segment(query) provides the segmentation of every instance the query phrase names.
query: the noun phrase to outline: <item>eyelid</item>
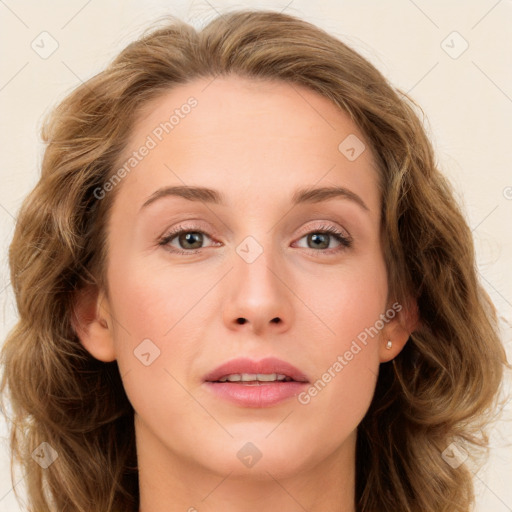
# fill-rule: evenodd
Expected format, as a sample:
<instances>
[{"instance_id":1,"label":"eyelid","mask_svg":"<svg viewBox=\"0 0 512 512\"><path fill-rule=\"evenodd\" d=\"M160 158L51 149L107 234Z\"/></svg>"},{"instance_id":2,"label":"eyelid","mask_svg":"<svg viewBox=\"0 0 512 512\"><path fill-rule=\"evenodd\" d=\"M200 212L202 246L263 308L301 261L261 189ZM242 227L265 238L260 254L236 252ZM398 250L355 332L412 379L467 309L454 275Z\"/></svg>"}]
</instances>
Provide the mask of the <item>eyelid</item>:
<instances>
[{"instance_id":1,"label":"eyelid","mask_svg":"<svg viewBox=\"0 0 512 512\"><path fill-rule=\"evenodd\" d=\"M212 230L211 225L203 221L191 219L186 219L185 221L179 222L175 225L166 229L161 237L162 238L168 237L171 234L177 234L183 231L193 231L202 232L206 234L211 237L209 234Z\"/></svg>"},{"instance_id":2,"label":"eyelid","mask_svg":"<svg viewBox=\"0 0 512 512\"><path fill-rule=\"evenodd\" d=\"M205 227L205 224L200 221L192 220L186 220L173 227L166 230L163 235L159 237L157 241L158 245L166 246L173 239L183 232L198 232L206 236L211 240L215 241L213 236L210 233L210 229ZM191 250L184 250L173 248L172 252L192 254L205 248Z\"/></svg>"},{"instance_id":3,"label":"eyelid","mask_svg":"<svg viewBox=\"0 0 512 512\"><path fill-rule=\"evenodd\" d=\"M318 220L312 221L318 223L313 226L309 225L307 226L309 227L301 228L302 233L301 237L312 232L316 230L320 231L325 230L329 230L333 228L343 234L343 236L349 240L352 240L352 237L348 231L337 223L330 221L320 219Z\"/></svg>"}]
</instances>

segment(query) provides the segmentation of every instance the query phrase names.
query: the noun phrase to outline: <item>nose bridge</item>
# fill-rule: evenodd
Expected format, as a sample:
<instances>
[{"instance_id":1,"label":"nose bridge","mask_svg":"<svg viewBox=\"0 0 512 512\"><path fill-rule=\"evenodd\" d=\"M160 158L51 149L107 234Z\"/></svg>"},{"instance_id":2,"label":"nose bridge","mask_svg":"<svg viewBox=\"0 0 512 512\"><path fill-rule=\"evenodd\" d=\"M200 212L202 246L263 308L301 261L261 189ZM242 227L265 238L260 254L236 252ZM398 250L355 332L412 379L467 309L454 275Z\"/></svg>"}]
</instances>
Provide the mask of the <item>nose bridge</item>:
<instances>
[{"instance_id":1,"label":"nose bridge","mask_svg":"<svg viewBox=\"0 0 512 512\"><path fill-rule=\"evenodd\" d=\"M258 299L259 292L263 293L268 300L272 295L281 293L279 292L280 285L278 277L279 269L280 265L278 252L274 246L270 236L264 237L260 235L259 240L255 237L249 234L236 248L235 267L238 285L237 287L243 292L252 296L254 293L254 299Z\"/></svg>"}]
</instances>

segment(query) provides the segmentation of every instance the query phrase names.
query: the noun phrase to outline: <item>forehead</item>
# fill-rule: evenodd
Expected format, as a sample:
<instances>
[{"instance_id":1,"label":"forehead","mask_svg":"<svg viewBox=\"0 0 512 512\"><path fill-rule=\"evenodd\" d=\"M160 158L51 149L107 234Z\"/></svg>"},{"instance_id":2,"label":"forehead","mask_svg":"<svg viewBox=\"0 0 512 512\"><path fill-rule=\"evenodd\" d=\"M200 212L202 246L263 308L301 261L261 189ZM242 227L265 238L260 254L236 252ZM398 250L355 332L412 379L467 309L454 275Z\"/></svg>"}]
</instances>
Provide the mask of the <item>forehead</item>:
<instances>
[{"instance_id":1,"label":"forehead","mask_svg":"<svg viewBox=\"0 0 512 512\"><path fill-rule=\"evenodd\" d=\"M379 201L377 187L378 174L371 148L362 133L347 113L319 94L299 85L279 81L259 80L230 76L195 80L186 84L181 84L148 102L139 113L126 148L118 162L118 167L127 163L133 153L144 147L152 147L133 166L123 184L133 200L141 204L140 195L150 196L157 187L168 185L200 185L215 189L231 191L235 193L252 190L255 196L284 195L291 199L292 192L300 186L347 186L375 207Z\"/></svg>"},{"instance_id":2,"label":"forehead","mask_svg":"<svg viewBox=\"0 0 512 512\"><path fill-rule=\"evenodd\" d=\"M204 140L204 137L221 136L228 132L236 139L247 139L248 134L269 138L278 134L280 142L298 137L306 137L318 143L311 150L329 145L337 146L343 135L355 135L362 140L364 136L348 114L324 96L300 85L277 80L259 79L235 76L197 79L189 83L177 85L148 102L139 111L132 130L132 139L153 133L158 142L165 138L170 145L174 138Z\"/></svg>"}]
</instances>

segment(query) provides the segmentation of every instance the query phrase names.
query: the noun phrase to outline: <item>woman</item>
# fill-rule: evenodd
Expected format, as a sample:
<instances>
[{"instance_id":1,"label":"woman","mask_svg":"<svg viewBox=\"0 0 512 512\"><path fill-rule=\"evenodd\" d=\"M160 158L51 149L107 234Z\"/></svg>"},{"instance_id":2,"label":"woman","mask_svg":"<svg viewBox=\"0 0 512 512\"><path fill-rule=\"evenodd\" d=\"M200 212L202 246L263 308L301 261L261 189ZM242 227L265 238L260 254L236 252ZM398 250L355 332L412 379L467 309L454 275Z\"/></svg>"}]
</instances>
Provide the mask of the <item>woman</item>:
<instances>
[{"instance_id":1,"label":"woman","mask_svg":"<svg viewBox=\"0 0 512 512\"><path fill-rule=\"evenodd\" d=\"M437 171L431 146L408 96L392 88L372 65L341 42L303 20L272 12L241 11L221 16L199 32L177 20L129 45L108 68L79 87L55 109L43 131L47 144L40 181L22 207L10 251L11 276L20 316L3 349L4 381L13 405L12 455L26 467L29 498L34 510L85 511L242 510L378 512L469 512L473 498L472 469L488 444L485 429L496 403L506 358L498 333L495 308L477 279L472 236L446 179Z\"/></svg>"}]
</instances>

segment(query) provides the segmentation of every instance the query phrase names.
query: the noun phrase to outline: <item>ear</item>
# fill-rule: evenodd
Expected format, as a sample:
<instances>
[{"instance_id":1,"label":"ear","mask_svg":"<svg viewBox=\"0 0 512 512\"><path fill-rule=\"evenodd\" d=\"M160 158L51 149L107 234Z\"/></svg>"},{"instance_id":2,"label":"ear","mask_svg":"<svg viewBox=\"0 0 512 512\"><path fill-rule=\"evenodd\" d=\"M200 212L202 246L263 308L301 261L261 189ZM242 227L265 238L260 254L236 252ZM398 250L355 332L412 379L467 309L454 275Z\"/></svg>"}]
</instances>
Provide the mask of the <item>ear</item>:
<instances>
[{"instance_id":1,"label":"ear","mask_svg":"<svg viewBox=\"0 0 512 512\"><path fill-rule=\"evenodd\" d=\"M113 338L112 324L109 311L108 302L103 292L99 290L97 286L93 285L89 285L77 291L74 296L71 319L71 323L81 343L92 356L101 361L110 362L116 359L115 354Z\"/></svg>"},{"instance_id":2,"label":"ear","mask_svg":"<svg viewBox=\"0 0 512 512\"><path fill-rule=\"evenodd\" d=\"M411 333L419 327L419 313L416 299L409 297L405 305L396 302L387 310L386 315L387 320L381 332L381 336L379 342L379 354L380 362L386 362L392 360L401 352L409 338ZM387 349L389 340L391 343L391 347ZM390 318L393 311L397 314Z\"/></svg>"}]
</instances>

